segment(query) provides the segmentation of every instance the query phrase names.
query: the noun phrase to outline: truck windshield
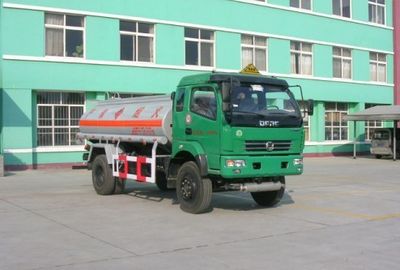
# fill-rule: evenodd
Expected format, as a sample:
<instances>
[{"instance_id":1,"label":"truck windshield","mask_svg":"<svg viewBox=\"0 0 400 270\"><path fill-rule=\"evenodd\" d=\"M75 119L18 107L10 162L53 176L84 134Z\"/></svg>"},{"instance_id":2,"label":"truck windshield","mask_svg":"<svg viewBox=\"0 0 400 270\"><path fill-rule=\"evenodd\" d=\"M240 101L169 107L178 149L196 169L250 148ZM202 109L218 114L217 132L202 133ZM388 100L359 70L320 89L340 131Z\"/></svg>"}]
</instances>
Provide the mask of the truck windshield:
<instances>
[{"instance_id":1,"label":"truck windshield","mask_svg":"<svg viewBox=\"0 0 400 270\"><path fill-rule=\"evenodd\" d=\"M290 91L281 87L271 85L251 84L243 84L239 85L233 86L231 94L231 105L232 110L231 115L231 124L235 126L252 126L275 127L298 127L302 125L302 117L298 105Z\"/></svg>"}]
</instances>

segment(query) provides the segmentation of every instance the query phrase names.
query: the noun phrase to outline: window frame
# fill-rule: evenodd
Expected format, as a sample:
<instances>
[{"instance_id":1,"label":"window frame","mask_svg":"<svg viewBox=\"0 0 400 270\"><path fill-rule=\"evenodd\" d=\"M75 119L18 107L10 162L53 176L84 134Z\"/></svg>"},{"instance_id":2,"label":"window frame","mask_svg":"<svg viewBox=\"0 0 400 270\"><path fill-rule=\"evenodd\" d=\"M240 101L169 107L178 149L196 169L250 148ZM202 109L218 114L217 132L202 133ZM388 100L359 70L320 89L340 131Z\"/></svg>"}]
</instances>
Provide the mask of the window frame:
<instances>
[{"instance_id":1,"label":"window frame","mask_svg":"<svg viewBox=\"0 0 400 270\"><path fill-rule=\"evenodd\" d=\"M303 6L303 1L307 1L305 0L298 0L299 2L299 6L292 6L290 2L289 5L292 8L300 9L305 10L312 11L313 9L313 0L309 0L310 2L310 9L305 8L301 7Z\"/></svg>"},{"instance_id":2,"label":"window frame","mask_svg":"<svg viewBox=\"0 0 400 270\"><path fill-rule=\"evenodd\" d=\"M370 6L375 6L375 21L371 20L368 13L368 20L371 24L372 23L380 25L386 25L387 21L387 13L386 4L386 0L384 0L385 2L384 4L378 3L378 0L368 0L368 12L369 14L369 10ZM378 11L378 7L383 7L384 12L384 16L383 18L384 22L383 23L379 23L378 20L378 15L377 17Z\"/></svg>"},{"instance_id":3,"label":"window frame","mask_svg":"<svg viewBox=\"0 0 400 270\"><path fill-rule=\"evenodd\" d=\"M331 142L332 141L348 141L349 139L349 121L345 121L347 125L342 125L343 119L344 116L348 115L349 111L349 105L348 103L340 102L325 102L325 112L324 125L325 123L324 132L325 136L324 137L325 141ZM338 122L340 122L338 126L333 125L333 114L331 119L329 119L332 124L332 125L327 125L326 116L327 118L327 113L338 113L340 118ZM339 128L339 136L340 136L338 140L333 139L333 132L335 128ZM338 109L338 104L345 104L347 109L346 111ZM347 129L347 136L346 138L342 138L342 131L343 127ZM334 110L326 109L328 103L333 104L335 104L335 108ZM331 130L330 131L330 135L331 139L330 140L326 138L327 129Z\"/></svg>"},{"instance_id":4,"label":"window frame","mask_svg":"<svg viewBox=\"0 0 400 270\"><path fill-rule=\"evenodd\" d=\"M375 52L370 52L370 57L369 61L370 69L370 81L373 82L383 83L387 83L388 73L387 64L388 66L387 55L387 54ZM381 80L379 80L379 67L380 65L383 66L381 65L385 66L385 77L383 81ZM373 80L371 73L372 73L371 66L374 65L376 66L376 80ZM379 60L380 55L385 57L385 61L384 62ZM376 55L376 60L371 59L371 55Z\"/></svg>"},{"instance_id":5,"label":"window frame","mask_svg":"<svg viewBox=\"0 0 400 270\"><path fill-rule=\"evenodd\" d=\"M54 58L60 58L81 59L86 59L86 17L85 15L73 14L62 13L52 12L45 12L44 17L45 39L45 44L44 53L45 57ZM83 50L83 54L82 57L67 56L66 53L66 31L69 30L78 31L82 31ZM49 55L47 55L47 44L46 35L47 29L54 29L63 30L63 56ZM72 26L67 26L66 24L67 19L66 21L67 16L73 16L82 17L83 19L83 25L82 27ZM46 21L46 15L49 15L62 15L63 17L63 25L59 25L47 24Z\"/></svg>"},{"instance_id":6,"label":"window frame","mask_svg":"<svg viewBox=\"0 0 400 270\"><path fill-rule=\"evenodd\" d=\"M241 34L241 64L242 68L245 68L246 65L244 63L243 54L243 50L244 48L251 49L252 51L253 64L261 71L268 72L268 38L266 37L254 35ZM266 56L264 60L265 60L265 70L258 67L255 62L256 56L256 51L257 49L262 50L260 49L265 50L265 54ZM252 37L252 44L245 44L242 42L242 38L243 36L247 36ZM257 45L256 44L256 40L257 38L261 38L265 40L265 46Z\"/></svg>"},{"instance_id":7,"label":"window frame","mask_svg":"<svg viewBox=\"0 0 400 270\"><path fill-rule=\"evenodd\" d=\"M144 22L140 21L120 20L119 21L119 40L120 44L119 48L120 52L120 62L131 63L133 62L138 63L155 63L156 55L156 25L153 23ZM138 44L139 42L139 37L145 37L152 38L152 50L151 61L139 61L139 48ZM122 59L121 54L122 53L121 46L121 38L123 35L126 36L135 37L134 48L135 49L134 54L133 60L126 60ZM122 22L133 23L135 23L135 26L136 32L130 31L121 30L121 24ZM153 33L147 33L139 32L139 24L146 24L151 25Z\"/></svg>"},{"instance_id":8,"label":"window frame","mask_svg":"<svg viewBox=\"0 0 400 270\"><path fill-rule=\"evenodd\" d=\"M341 73L340 77L336 77L335 75L334 68L334 60L333 63L333 72L332 74L333 78L336 78L348 80L352 80L353 76L353 58L352 49L341 47L332 47L332 50L333 60L338 59L340 60L341 69ZM345 60L350 61L350 77L348 78L344 76L344 62L347 61ZM350 56L344 56L343 50L347 50L350 52ZM339 49L340 51L340 55L336 55L334 51L336 50L334 49Z\"/></svg>"},{"instance_id":9,"label":"window frame","mask_svg":"<svg viewBox=\"0 0 400 270\"><path fill-rule=\"evenodd\" d=\"M372 132L376 129L383 128L384 126L384 121L380 120L371 120L367 121L364 121L365 125L365 141L371 141L370 134ZM365 103L365 109L372 108L372 107L382 105L380 104ZM372 123L373 123L373 125L369 125Z\"/></svg>"},{"instance_id":10,"label":"window frame","mask_svg":"<svg viewBox=\"0 0 400 270\"><path fill-rule=\"evenodd\" d=\"M349 0L349 9L350 7L349 13L349 17L343 15L343 1L345 0L337 0L335 1L340 1L340 14L335 14L334 12L334 8L333 1L334 1L336 0L332 0L332 15L335 16L341 17L344 18L352 19L352 0Z\"/></svg>"},{"instance_id":11,"label":"window frame","mask_svg":"<svg viewBox=\"0 0 400 270\"><path fill-rule=\"evenodd\" d=\"M196 38L186 37L185 32L184 34L184 56L185 66L192 67L198 67L215 68L216 64L216 34L215 30L206 29L189 27L185 27L184 30L189 29L197 30L198 32L198 38ZM198 64L196 65L191 64L187 64L186 53L186 43L188 42L196 42L198 46L197 47ZM211 66L202 65L201 60L201 43L205 43L212 44L212 53L213 53L211 61ZM202 39L201 36L201 31L207 31L212 32L212 39Z\"/></svg>"},{"instance_id":12,"label":"window frame","mask_svg":"<svg viewBox=\"0 0 400 270\"><path fill-rule=\"evenodd\" d=\"M306 108L307 102L305 101L300 101L297 101L299 105L301 113L302 119L303 117L303 124L304 130L308 130L307 134L309 135L307 136L305 136L305 142L310 142L311 140L311 117L312 116L308 115L308 112ZM306 124L305 119L307 119L307 126ZM304 116L305 114L305 118ZM306 135L306 132L305 133Z\"/></svg>"},{"instance_id":13,"label":"window frame","mask_svg":"<svg viewBox=\"0 0 400 270\"><path fill-rule=\"evenodd\" d=\"M298 55L299 57L299 73L294 72L292 68L293 67L293 63L291 62L291 74L293 74L305 76L313 76L314 72L314 63L313 50L314 48L313 43L304 42L298 41L291 41L290 46L290 52L291 60L292 62L292 55ZM303 65L302 63L303 55L306 55L311 56L311 74L305 74L303 71ZM311 51L309 52L303 51L303 45L306 44L311 46ZM300 46L300 50L292 49L292 43L298 43Z\"/></svg>"},{"instance_id":14,"label":"window frame","mask_svg":"<svg viewBox=\"0 0 400 270\"><path fill-rule=\"evenodd\" d=\"M217 97L216 92L214 88L210 86L200 86L198 87L193 87L191 90L190 98L189 111L192 113L197 115L201 117L212 121L217 121L218 111ZM216 102L215 115L214 117L210 117L205 114L200 113L194 110L193 109L194 99L196 91L197 92L211 92L213 93L215 102Z\"/></svg>"},{"instance_id":15,"label":"window frame","mask_svg":"<svg viewBox=\"0 0 400 270\"><path fill-rule=\"evenodd\" d=\"M79 121L77 125L71 125L72 118L71 117L71 107L77 107L82 108L82 116L86 111L86 97L85 92L81 92L59 91L36 91L36 148L68 148L76 146L82 146L83 144L72 144L71 129L79 129ZM68 125L64 125L60 126L55 125L56 118L55 115L55 107L68 107ZM60 96L59 103L39 103L38 98L38 93L58 93ZM55 138L56 134L55 129L68 129L68 145L55 145ZM63 94L69 94L67 93L76 94L82 94L84 99L83 104L71 104L63 103ZM40 107L44 107L51 108L51 125L40 125L40 120L42 119L39 114L40 112ZM51 145L40 145L39 140L39 129L51 129Z\"/></svg>"}]
</instances>

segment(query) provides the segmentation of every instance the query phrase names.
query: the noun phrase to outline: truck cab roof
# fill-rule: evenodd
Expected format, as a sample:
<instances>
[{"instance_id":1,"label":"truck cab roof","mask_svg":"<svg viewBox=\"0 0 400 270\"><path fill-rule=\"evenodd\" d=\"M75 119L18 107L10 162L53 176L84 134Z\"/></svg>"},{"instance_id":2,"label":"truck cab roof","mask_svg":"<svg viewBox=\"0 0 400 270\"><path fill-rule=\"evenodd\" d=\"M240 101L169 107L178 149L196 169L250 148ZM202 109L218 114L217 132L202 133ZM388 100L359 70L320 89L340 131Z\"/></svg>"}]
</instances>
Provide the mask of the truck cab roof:
<instances>
[{"instance_id":1,"label":"truck cab roof","mask_svg":"<svg viewBox=\"0 0 400 270\"><path fill-rule=\"evenodd\" d=\"M264 84L279 86L286 88L288 87L288 83L284 80L269 76L259 75L253 75L237 73L210 72L209 73L205 73L193 75L185 76L179 83L178 87L182 87L190 85L204 84L209 83L213 83L228 82L232 79L233 81L237 81L245 83Z\"/></svg>"}]
</instances>

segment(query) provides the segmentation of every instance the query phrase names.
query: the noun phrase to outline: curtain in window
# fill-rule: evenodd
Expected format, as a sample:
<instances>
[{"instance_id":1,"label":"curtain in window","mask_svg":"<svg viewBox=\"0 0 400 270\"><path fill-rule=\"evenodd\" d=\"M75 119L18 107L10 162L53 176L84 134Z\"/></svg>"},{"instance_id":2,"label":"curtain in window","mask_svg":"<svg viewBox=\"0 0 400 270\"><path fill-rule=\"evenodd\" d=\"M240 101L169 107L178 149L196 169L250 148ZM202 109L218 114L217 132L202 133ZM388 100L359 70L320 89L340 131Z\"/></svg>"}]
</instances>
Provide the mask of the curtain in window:
<instances>
[{"instance_id":1,"label":"curtain in window","mask_svg":"<svg viewBox=\"0 0 400 270\"><path fill-rule=\"evenodd\" d=\"M302 55L302 74L308 75L312 75L312 56L308 55Z\"/></svg>"},{"instance_id":2,"label":"curtain in window","mask_svg":"<svg viewBox=\"0 0 400 270\"><path fill-rule=\"evenodd\" d=\"M376 22L380 24L385 24L385 11L384 7L380 6L378 6L377 9L377 15Z\"/></svg>"},{"instance_id":3,"label":"curtain in window","mask_svg":"<svg viewBox=\"0 0 400 270\"><path fill-rule=\"evenodd\" d=\"M46 55L55 56L62 56L64 55L63 48L64 48L63 43L63 31L62 29L50 28L46 28ZM64 17L63 15L53 14L46 14L45 19L46 26L47 25L52 25L63 26L64 24Z\"/></svg>"},{"instance_id":4,"label":"curtain in window","mask_svg":"<svg viewBox=\"0 0 400 270\"><path fill-rule=\"evenodd\" d=\"M262 71L266 71L266 50L262 49L256 49L255 52L255 64L258 69Z\"/></svg>"},{"instance_id":5,"label":"curtain in window","mask_svg":"<svg viewBox=\"0 0 400 270\"><path fill-rule=\"evenodd\" d=\"M243 67L247 66L249 64L254 64L253 59L253 50L250 48L242 48L242 61Z\"/></svg>"},{"instance_id":6,"label":"curtain in window","mask_svg":"<svg viewBox=\"0 0 400 270\"><path fill-rule=\"evenodd\" d=\"M343 78L350 79L351 77L351 61L349 60L343 60Z\"/></svg>"},{"instance_id":7,"label":"curtain in window","mask_svg":"<svg viewBox=\"0 0 400 270\"><path fill-rule=\"evenodd\" d=\"M342 74L342 72L341 68L342 68L340 59L334 58L333 61L333 76L336 78L341 78Z\"/></svg>"},{"instance_id":8,"label":"curtain in window","mask_svg":"<svg viewBox=\"0 0 400 270\"><path fill-rule=\"evenodd\" d=\"M61 29L53 29L50 28L46 29L46 55L53 56L63 56L63 30Z\"/></svg>"},{"instance_id":9,"label":"curtain in window","mask_svg":"<svg viewBox=\"0 0 400 270\"><path fill-rule=\"evenodd\" d=\"M377 81L377 65L373 63L371 63L370 66L370 77L372 81Z\"/></svg>"},{"instance_id":10,"label":"curtain in window","mask_svg":"<svg viewBox=\"0 0 400 270\"><path fill-rule=\"evenodd\" d=\"M378 81L383 82L387 81L386 80L386 65L378 65Z\"/></svg>"}]
</instances>

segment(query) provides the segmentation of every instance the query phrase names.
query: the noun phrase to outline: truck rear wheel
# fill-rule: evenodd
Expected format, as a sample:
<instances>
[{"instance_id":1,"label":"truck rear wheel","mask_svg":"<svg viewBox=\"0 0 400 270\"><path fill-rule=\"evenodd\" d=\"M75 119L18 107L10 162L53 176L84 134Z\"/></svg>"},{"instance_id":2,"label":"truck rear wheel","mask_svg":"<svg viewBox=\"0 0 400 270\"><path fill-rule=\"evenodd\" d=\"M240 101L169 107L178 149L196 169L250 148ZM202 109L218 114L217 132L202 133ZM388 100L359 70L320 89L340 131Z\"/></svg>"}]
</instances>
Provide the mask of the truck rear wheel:
<instances>
[{"instance_id":1,"label":"truck rear wheel","mask_svg":"<svg viewBox=\"0 0 400 270\"><path fill-rule=\"evenodd\" d=\"M98 155L94 160L92 167L92 179L94 188L97 193L101 195L110 195L114 193L115 187L115 182L116 182L112 174L112 171L107 161L106 155L102 154L103 155Z\"/></svg>"},{"instance_id":2,"label":"truck rear wheel","mask_svg":"<svg viewBox=\"0 0 400 270\"><path fill-rule=\"evenodd\" d=\"M210 179L205 179L201 177L198 166L197 167L196 163L191 161L183 164L179 170L177 178L176 189L178 200L180 203L180 208L184 211L189 213L198 214L207 211L210 205L212 196L212 184Z\"/></svg>"},{"instance_id":3,"label":"truck rear wheel","mask_svg":"<svg viewBox=\"0 0 400 270\"><path fill-rule=\"evenodd\" d=\"M258 205L266 207L271 207L279 203L284 194L285 188L285 178L286 177L283 176L279 177L275 177L274 180L275 182L279 181L283 185L280 190L275 191L257 192L252 192L251 194L254 200Z\"/></svg>"}]
</instances>

